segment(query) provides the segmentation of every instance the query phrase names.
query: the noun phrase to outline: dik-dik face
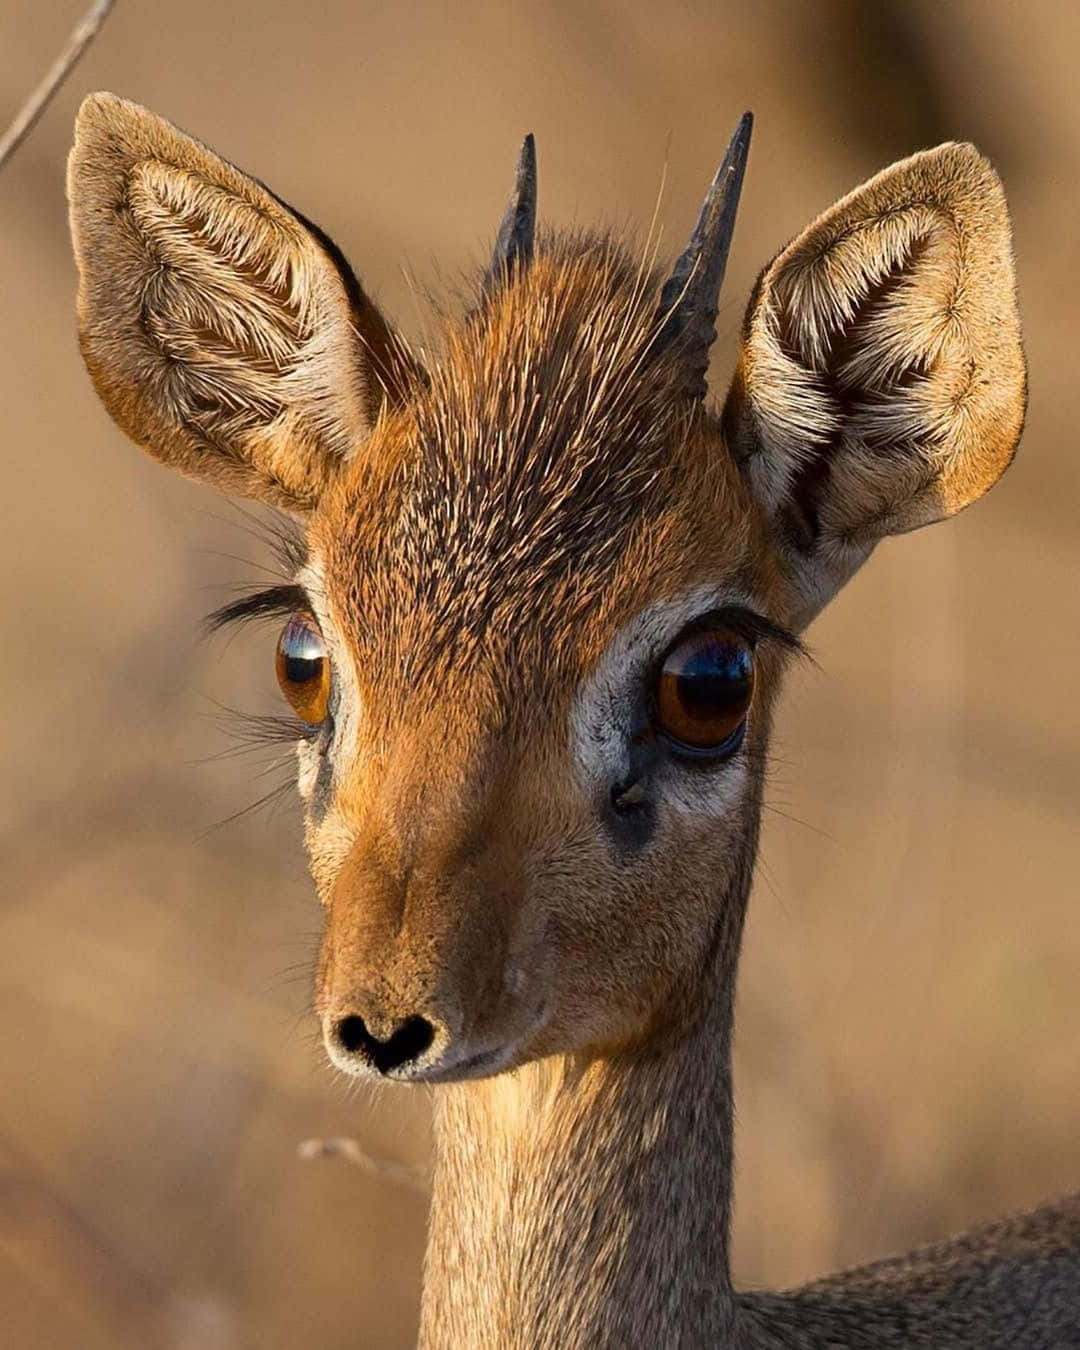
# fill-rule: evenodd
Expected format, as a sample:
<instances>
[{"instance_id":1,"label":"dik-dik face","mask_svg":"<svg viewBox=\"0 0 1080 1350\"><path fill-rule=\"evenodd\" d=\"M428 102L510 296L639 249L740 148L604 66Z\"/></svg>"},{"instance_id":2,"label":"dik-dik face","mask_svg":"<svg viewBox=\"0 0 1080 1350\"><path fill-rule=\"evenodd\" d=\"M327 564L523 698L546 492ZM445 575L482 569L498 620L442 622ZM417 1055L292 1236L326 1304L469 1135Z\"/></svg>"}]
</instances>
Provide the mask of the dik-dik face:
<instances>
[{"instance_id":1,"label":"dik-dik face","mask_svg":"<svg viewBox=\"0 0 1080 1350\"><path fill-rule=\"evenodd\" d=\"M277 675L295 716L307 843L326 922L315 996L330 1057L345 1071L436 1081L497 1072L549 1053L622 1047L689 1017L704 982L731 977L753 857L772 702L801 630L883 538L951 514L983 493L1006 467L1020 434L1025 388L1005 204L996 175L970 146L946 145L889 168L819 218L764 270L748 306L736 372L721 417L706 404L704 373L750 131L741 123L690 243L665 286L608 237L533 236L535 172L528 141L492 263L470 311L447 323L440 350L418 357L396 338L328 239L252 180L142 108L98 94L81 109L69 175L82 349L99 394L120 425L153 455L187 473L284 510L302 522L303 560L286 584L230 608L225 617L281 612Z\"/></svg>"}]
</instances>

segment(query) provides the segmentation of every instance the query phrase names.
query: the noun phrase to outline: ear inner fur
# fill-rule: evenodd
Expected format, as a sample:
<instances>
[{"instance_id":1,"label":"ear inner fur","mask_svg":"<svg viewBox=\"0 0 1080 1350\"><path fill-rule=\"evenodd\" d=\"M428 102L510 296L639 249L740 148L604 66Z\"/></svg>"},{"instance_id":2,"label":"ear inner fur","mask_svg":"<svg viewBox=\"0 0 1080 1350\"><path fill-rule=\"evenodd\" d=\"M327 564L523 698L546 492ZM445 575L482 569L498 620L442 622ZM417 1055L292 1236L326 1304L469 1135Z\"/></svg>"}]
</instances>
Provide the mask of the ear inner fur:
<instances>
[{"instance_id":1,"label":"ear inner fur","mask_svg":"<svg viewBox=\"0 0 1080 1350\"><path fill-rule=\"evenodd\" d=\"M778 255L763 273L748 309L739 363L723 417L728 443L782 542L811 614L862 561L878 539L951 515L984 493L1008 466L1023 426L1025 380L1006 205L1000 183L991 166L969 145L947 144L894 165L839 202Z\"/></svg>"},{"instance_id":2,"label":"ear inner fur","mask_svg":"<svg viewBox=\"0 0 1080 1350\"><path fill-rule=\"evenodd\" d=\"M337 467L364 439L385 395L403 379L404 366L389 330L328 240L257 183L166 122L112 95L91 95L80 109L69 169L72 232L81 275L78 306L80 345L99 394L119 425L150 453L186 473L299 514L309 512Z\"/></svg>"}]
</instances>

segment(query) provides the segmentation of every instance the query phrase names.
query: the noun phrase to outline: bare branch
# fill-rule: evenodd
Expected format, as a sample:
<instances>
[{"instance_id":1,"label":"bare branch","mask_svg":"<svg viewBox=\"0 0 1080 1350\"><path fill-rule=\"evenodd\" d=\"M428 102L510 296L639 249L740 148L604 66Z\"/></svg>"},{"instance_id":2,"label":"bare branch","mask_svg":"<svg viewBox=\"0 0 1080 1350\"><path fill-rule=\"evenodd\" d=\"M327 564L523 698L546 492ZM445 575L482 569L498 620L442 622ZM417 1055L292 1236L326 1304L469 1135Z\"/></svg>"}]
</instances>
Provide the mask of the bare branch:
<instances>
[{"instance_id":1,"label":"bare branch","mask_svg":"<svg viewBox=\"0 0 1080 1350\"><path fill-rule=\"evenodd\" d=\"M377 1158L366 1152L355 1139L339 1137L321 1139L317 1138L305 1140L297 1146L298 1157L307 1160L322 1156L340 1157L370 1174L426 1192L429 1188L429 1179L425 1174L409 1166Z\"/></svg>"},{"instance_id":2,"label":"bare branch","mask_svg":"<svg viewBox=\"0 0 1080 1350\"><path fill-rule=\"evenodd\" d=\"M4 165L32 129L63 82L79 60L96 35L113 7L115 0L95 0L90 9L74 30L65 48L23 106L0 141L0 169Z\"/></svg>"}]
</instances>

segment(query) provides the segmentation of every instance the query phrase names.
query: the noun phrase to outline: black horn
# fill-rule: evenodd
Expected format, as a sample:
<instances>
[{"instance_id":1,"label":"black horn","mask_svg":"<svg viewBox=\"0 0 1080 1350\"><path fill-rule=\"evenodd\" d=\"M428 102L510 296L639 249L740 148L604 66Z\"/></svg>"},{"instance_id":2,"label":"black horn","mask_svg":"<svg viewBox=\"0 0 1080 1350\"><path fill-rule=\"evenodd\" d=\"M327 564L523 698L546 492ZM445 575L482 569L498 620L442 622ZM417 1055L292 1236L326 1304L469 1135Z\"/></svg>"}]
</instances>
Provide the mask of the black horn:
<instances>
[{"instance_id":1,"label":"black horn","mask_svg":"<svg viewBox=\"0 0 1080 1350\"><path fill-rule=\"evenodd\" d=\"M516 269L527 267L533 255L535 229L537 184L535 142L531 132L524 139L516 166L514 186L499 230L493 255L487 276L487 286L497 284Z\"/></svg>"},{"instance_id":2,"label":"black horn","mask_svg":"<svg viewBox=\"0 0 1080 1350\"><path fill-rule=\"evenodd\" d=\"M708 191L690 242L675 264L671 275L662 290L658 315L663 343L677 343L683 354L686 394L698 400L705 395L709 350L716 336L715 324L719 293L724 276L749 148L753 119L752 114L746 111L738 123L723 160Z\"/></svg>"}]
</instances>

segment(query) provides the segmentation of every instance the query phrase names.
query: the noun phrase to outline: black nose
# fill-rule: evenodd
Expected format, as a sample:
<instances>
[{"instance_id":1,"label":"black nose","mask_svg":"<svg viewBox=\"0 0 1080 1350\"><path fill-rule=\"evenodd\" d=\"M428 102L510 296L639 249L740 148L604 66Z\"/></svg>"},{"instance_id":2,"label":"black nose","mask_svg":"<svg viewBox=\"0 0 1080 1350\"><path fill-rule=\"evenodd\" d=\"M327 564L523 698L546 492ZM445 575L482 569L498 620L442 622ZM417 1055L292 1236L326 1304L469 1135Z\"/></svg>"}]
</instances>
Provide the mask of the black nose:
<instances>
[{"instance_id":1,"label":"black nose","mask_svg":"<svg viewBox=\"0 0 1080 1350\"><path fill-rule=\"evenodd\" d=\"M364 1058L383 1074L400 1067L418 1058L428 1049L434 1038L434 1027L424 1018L417 1015L399 1023L387 1039L379 1039L372 1034L361 1016L352 1014L340 1019L335 1025L334 1032L337 1041L348 1054Z\"/></svg>"}]
</instances>

